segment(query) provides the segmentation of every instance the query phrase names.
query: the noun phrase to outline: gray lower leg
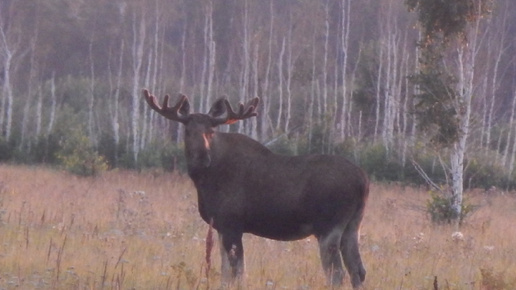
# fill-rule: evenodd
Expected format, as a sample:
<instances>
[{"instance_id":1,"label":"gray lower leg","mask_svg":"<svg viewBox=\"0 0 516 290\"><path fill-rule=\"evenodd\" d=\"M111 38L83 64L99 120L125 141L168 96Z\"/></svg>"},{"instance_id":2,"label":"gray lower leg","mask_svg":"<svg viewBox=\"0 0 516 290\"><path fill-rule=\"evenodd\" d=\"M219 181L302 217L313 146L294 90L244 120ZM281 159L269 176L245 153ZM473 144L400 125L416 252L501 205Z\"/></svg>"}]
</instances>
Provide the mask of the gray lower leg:
<instances>
[{"instance_id":1,"label":"gray lower leg","mask_svg":"<svg viewBox=\"0 0 516 290\"><path fill-rule=\"evenodd\" d=\"M232 280L231 269L229 260L227 252L224 247L223 245L222 238L222 234L218 233L219 242L221 258L221 276L222 284L224 285L228 285L230 284Z\"/></svg>"},{"instance_id":2,"label":"gray lower leg","mask_svg":"<svg viewBox=\"0 0 516 290\"><path fill-rule=\"evenodd\" d=\"M346 231L342 237L342 241L341 248L343 260L346 267L350 275L352 286L357 289L362 283L365 279L366 271L363 265L359 251L358 238L358 231Z\"/></svg>"},{"instance_id":3,"label":"gray lower leg","mask_svg":"<svg viewBox=\"0 0 516 290\"><path fill-rule=\"evenodd\" d=\"M340 250L340 241L341 233L339 230L335 230L327 235L319 238L319 247L322 265L326 275L328 283L331 285L341 285L345 274L344 274L341 255Z\"/></svg>"},{"instance_id":4,"label":"gray lower leg","mask_svg":"<svg viewBox=\"0 0 516 290\"><path fill-rule=\"evenodd\" d=\"M223 285L228 285L233 284L236 279L239 284L244 271L243 248L241 240L241 235L236 237L236 238L231 235L225 235L218 233L221 256L221 267L222 281Z\"/></svg>"}]
</instances>

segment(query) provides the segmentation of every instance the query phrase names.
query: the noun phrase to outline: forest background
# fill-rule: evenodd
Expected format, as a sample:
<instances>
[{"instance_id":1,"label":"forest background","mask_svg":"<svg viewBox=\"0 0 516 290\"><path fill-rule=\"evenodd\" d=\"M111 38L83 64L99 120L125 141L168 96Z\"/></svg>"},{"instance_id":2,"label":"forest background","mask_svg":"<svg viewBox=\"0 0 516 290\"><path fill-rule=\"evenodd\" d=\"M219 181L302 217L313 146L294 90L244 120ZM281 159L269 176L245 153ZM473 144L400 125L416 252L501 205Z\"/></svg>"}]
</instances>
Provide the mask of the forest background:
<instances>
[{"instance_id":1,"label":"forest background","mask_svg":"<svg viewBox=\"0 0 516 290\"><path fill-rule=\"evenodd\" d=\"M258 140L276 152L290 154L327 153L344 155L365 168L374 180L395 181L417 184L425 183L424 175L438 184L449 184L448 150L437 144L431 130L419 130L417 88L409 79L419 71L419 32L416 15L408 10L404 1L298 0L246 0L152 1L0 0L0 161L33 164L62 165L76 173L89 175L109 167L184 169L181 127L158 116L144 104L140 89L147 88L157 96L183 94L189 95L193 111L206 112L216 98L226 95L233 104L257 96L261 98L258 118L220 129L243 133ZM467 145L464 181L466 188L499 188L510 190L515 189L516 129L516 3L510 0L497 0L490 16L477 22L474 41L473 94L471 106L471 122ZM450 61L449 67L460 67L460 63Z\"/></svg>"}]
</instances>

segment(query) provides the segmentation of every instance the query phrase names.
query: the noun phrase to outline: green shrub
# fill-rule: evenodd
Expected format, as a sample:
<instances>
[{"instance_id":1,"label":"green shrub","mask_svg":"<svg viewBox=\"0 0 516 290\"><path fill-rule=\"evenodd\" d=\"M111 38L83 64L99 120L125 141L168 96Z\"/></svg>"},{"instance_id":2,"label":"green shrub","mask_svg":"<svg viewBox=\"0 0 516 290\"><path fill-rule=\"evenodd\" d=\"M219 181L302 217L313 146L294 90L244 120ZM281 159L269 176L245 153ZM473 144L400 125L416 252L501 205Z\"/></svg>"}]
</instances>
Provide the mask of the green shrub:
<instances>
[{"instance_id":1,"label":"green shrub","mask_svg":"<svg viewBox=\"0 0 516 290\"><path fill-rule=\"evenodd\" d=\"M138 158L138 168L142 169L145 168L159 167L164 169L168 171L178 170L184 172L186 171L186 161L184 155L183 145L179 145L174 143L168 142L161 142L157 141L152 143L148 144L144 150L140 151Z\"/></svg>"},{"instance_id":2,"label":"green shrub","mask_svg":"<svg viewBox=\"0 0 516 290\"><path fill-rule=\"evenodd\" d=\"M94 176L108 169L108 164L104 157L98 154L94 147L92 146L88 137L82 133L82 130L71 130L70 134L62 141L60 149L57 154L57 158L61 166L62 166L68 171L74 174L82 176Z\"/></svg>"},{"instance_id":3,"label":"green shrub","mask_svg":"<svg viewBox=\"0 0 516 290\"><path fill-rule=\"evenodd\" d=\"M267 147L272 151L277 154L288 155L296 155L297 153L297 145L295 141L290 139L285 135L280 135L282 136L277 137L277 139L270 143Z\"/></svg>"},{"instance_id":4,"label":"green shrub","mask_svg":"<svg viewBox=\"0 0 516 290\"><path fill-rule=\"evenodd\" d=\"M427 201L426 209L433 223L440 224L451 224L456 218L456 214L453 208L453 198L433 192L431 194L431 199ZM460 225L464 220L473 210L473 206L464 199L462 203L461 213L459 219Z\"/></svg>"},{"instance_id":5,"label":"green shrub","mask_svg":"<svg viewBox=\"0 0 516 290\"><path fill-rule=\"evenodd\" d=\"M371 177L371 179L381 181L401 181L403 178L404 169L401 163L396 156L394 152L389 153L382 144L377 144L366 147L361 150L360 159L360 165Z\"/></svg>"},{"instance_id":6,"label":"green shrub","mask_svg":"<svg viewBox=\"0 0 516 290\"><path fill-rule=\"evenodd\" d=\"M4 137L0 137L0 161L7 161L11 160L13 152L13 147L9 143Z\"/></svg>"},{"instance_id":7,"label":"green shrub","mask_svg":"<svg viewBox=\"0 0 516 290\"><path fill-rule=\"evenodd\" d=\"M503 179L505 170L500 166L487 159L481 160L474 158L468 162L465 173L466 186L469 188L482 188L486 190L493 186L502 187Z\"/></svg>"}]
</instances>

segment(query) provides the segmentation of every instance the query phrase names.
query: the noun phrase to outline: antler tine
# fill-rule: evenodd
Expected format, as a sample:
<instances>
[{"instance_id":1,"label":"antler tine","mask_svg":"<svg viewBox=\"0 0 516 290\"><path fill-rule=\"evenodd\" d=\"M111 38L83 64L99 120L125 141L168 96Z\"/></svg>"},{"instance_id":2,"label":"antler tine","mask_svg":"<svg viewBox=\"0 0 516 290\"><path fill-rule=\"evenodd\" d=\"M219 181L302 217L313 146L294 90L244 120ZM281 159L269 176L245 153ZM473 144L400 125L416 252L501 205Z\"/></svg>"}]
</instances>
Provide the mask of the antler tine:
<instances>
[{"instance_id":1,"label":"antler tine","mask_svg":"<svg viewBox=\"0 0 516 290\"><path fill-rule=\"evenodd\" d=\"M169 107L169 101L170 97L167 93L164 98L163 103L161 106L158 103L157 99L154 95L150 94L148 90L144 89L143 91L144 97L146 101L152 109L168 119L180 122L185 122L187 115L181 114L178 112L187 100L187 96L180 94L179 96L180 98L174 107Z\"/></svg>"},{"instance_id":2,"label":"antler tine","mask_svg":"<svg viewBox=\"0 0 516 290\"><path fill-rule=\"evenodd\" d=\"M157 102L157 100L155 96L151 95L147 89L143 89L143 92L145 100L152 109L159 112L161 109L161 108Z\"/></svg>"},{"instance_id":3,"label":"antler tine","mask_svg":"<svg viewBox=\"0 0 516 290\"><path fill-rule=\"evenodd\" d=\"M246 105L242 104L241 101L238 105L238 109L236 113L231 106L229 102L230 101L225 100L225 104L227 108L227 122L225 123L231 124L239 120L241 120L249 118L255 116L257 116L256 108L259 102L259 98L257 97L256 97L246 103Z\"/></svg>"}]
</instances>

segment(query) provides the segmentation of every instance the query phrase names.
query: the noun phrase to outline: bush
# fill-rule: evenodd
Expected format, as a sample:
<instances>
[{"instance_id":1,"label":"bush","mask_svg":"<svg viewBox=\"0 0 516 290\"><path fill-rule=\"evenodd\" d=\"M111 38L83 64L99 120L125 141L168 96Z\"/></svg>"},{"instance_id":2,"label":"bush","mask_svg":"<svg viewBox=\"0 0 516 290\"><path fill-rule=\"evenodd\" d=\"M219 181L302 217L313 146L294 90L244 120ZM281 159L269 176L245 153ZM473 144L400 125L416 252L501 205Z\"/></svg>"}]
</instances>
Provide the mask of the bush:
<instances>
[{"instance_id":1,"label":"bush","mask_svg":"<svg viewBox=\"0 0 516 290\"><path fill-rule=\"evenodd\" d=\"M290 139L285 135L281 135L278 137L267 146L270 150L277 154L288 155L296 155L297 153L297 146L296 142L293 141L295 140Z\"/></svg>"},{"instance_id":2,"label":"bush","mask_svg":"<svg viewBox=\"0 0 516 290\"><path fill-rule=\"evenodd\" d=\"M5 138L1 137L0 138L0 161L9 161L12 159L13 151L13 147Z\"/></svg>"},{"instance_id":3,"label":"bush","mask_svg":"<svg viewBox=\"0 0 516 290\"><path fill-rule=\"evenodd\" d=\"M402 181L403 177L404 169L402 165L398 160L393 151L390 155L382 144L376 144L362 149L360 156L360 164L371 177L371 179L381 181Z\"/></svg>"},{"instance_id":4,"label":"bush","mask_svg":"<svg viewBox=\"0 0 516 290\"><path fill-rule=\"evenodd\" d=\"M82 176L94 176L108 169L108 164L104 157L98 154L91 144L88 137L82 133L82 130L71 130L71 131L67 138L62 141L60 150L57 154L57 158L61 166L62 166L68 171L74 174Z\"/></svg>"},{"instance_id":5,"label":"bush","mask_svg":"<svg viewBox=\"0 0 516 290\"><path fill-rule=\"evenodd\" d=\"M486 158L483 160L479 160L478 158L474 158L468 162L465 173L465 181L467 188L482 188L487 190L493 186L502 188L510 185L504 177L507 176L506 171L503 167L494 163Z\"/></svg>"},{"instance_id":6,"label":"bush","mask_svg":"<svg viewBox=\"0 0 516 290\"><path fill-rule=\"evenodd\" d=\"M149 144L148 144L144 150L140 151L138 158L138 166L140 169L145 168L159 167L169 171L177 170L185 172L186 170L186 161L185 159L182 145L178 145L174 143L168 142L154 142Z\"/></svg>"},{"instance_id":7,"label":"bush","mask_svg":"<svg viewBox=\"0 0 516 290\"><path fill-rule=\"evenodd\" d=\"M431 199L427 201L426 209L433 223L440 224L451 224L456 218L456 214L452 206L453 202L453 198L449 197L443 196L432 191L431 195ZM461 224L464 220L473 210L473 206L465 200L463 200L460 217L459 218L459 224Z\"/></svg>"}]
</instances>

